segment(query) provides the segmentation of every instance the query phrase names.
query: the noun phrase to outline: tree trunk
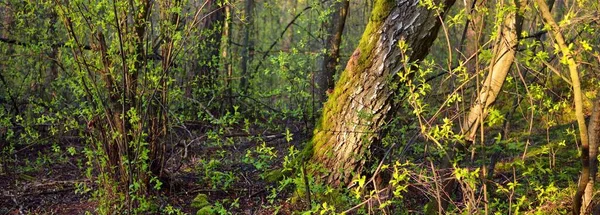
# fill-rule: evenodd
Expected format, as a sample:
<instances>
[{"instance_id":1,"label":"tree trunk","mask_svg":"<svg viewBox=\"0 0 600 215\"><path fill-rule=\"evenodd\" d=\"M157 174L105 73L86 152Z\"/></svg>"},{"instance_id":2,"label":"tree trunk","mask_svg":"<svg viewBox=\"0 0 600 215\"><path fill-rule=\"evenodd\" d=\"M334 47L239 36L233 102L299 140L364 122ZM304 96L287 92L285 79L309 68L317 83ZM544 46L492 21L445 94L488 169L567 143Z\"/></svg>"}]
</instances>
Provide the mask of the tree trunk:
<instances>
[{"instance_id":1,"label":"tree trunk","mask_svg":"<svg viewBox=\"0 0 600 215\"><path fill-rule=\"evenodd\" d=\"M470 4L469 4L467 9L469 13L472 18L468 20L465 28L465 32L463 32L465 38L467 42L461 45L461 51L464 47L464 58L469 61L466 64L466 71L470 74L477 74L479 71L479 62L478 53L483 40L483 32L485 25L484 13L481 10L487 6L487 0L471 0Z\"/></svg>"},{"instance_id":2,"label":"tree trunk","mask_svg":"<svg viewBox=\"0 0 600 215\"><path fill-rule=\"evenodd\" d=\"M42 91L43 90L47 90L46 94L51 94L55 92L50 92L51 90L51 85L58 76L58 58L57 60L58 52L58 47L52 46L49 55L48 53L48 57L50 60L50 64L48 73L45 78ZM48 32L52 37L58 36L54 25L51 25L48 30ZM57 19L57 15L53 10L50 14L50 17L51 23L56 23Z\"/></svg>"},{"instance_id":3,"label":"tree trunk","mask_svg":"<svg viewBox=\"0 0 600 215\"><path fill-rule=\"evenodd\" d=\"M569 71L573 88L576 120L577 119L580 137L582 154L581 158L582 164L582 171L579 182L578 189L574 197L573 204L573 214L585 213L592 199L593 191L593 185L588 190L586 188L590 182L591 173L590 168L590 163L595 163L595 161L590 161L590 154L587 128L583 111L583 94L581 90L581 86L577 65L571 52L568 45L566 43L558 25L554 19L547 4L544 0L536 0L541 15L545 23L549 25L556 43L566 61ZM596 161L596 156L591 159ZM592 150L596 151L597 149Z\"/></svg>"},{"instance_id":4,"label":"tree trunk","mask_svg":"<svg viewBox=\"0 0 600 215\"><path fill-rule=\"evenodd\" d=\"M325 28L328 29L328 35L326 45L326 52L323 57L322 67L320 72L316 75L315 79L316 86L314 86L316 96L317 96L319 105L325 102L327 98L326 91L334 88L334 76L336 72L336 69L339 64L339 57L340 45L344 29L349 6L349 0L345 0L341 2L335 2L333 6L336 10L330 14L329 23L324 24Z\"/></svg>"},{"instance_id":5,"label":"tree trunk","mask_svg":"<svg viewBox=\"0 0 600 215\"><path fill-rule=\"evenodd\" d=\"M489 73L483 83L483 87L479 93L474 105L467 114L467 118L462 127L466 140L473 141L477 130L481 124L481 119L485 119L487 113L487 109L495 100L502 87L507 75L514 60L518 41L517 34L521 31L522 19L519 12L511 12L505 19L502 25L498 27L499 36L495 43L494 55L491 64ZM445 178L450 178L443 183L443 190L447 195L439 199L434 200L433 205L437 205L439 208L432 208L429 212L431 215L437 209L437 214L443 214L449 203L449 199L458 182L452 175L451 171L446 171L441 174ZM439 169L450 170L452 163L450 160L455 152L451 151L449 156L445 157ZM478 22L483 22L483 20L475 18L473 21L473 28L477 28L479 32L471 32L471 34L480 34L483 29L483 23L475 24ZM468 44L466 51L469 55L467 58L474 54L476 59L479 46L475 47ZM467 64L467 71L477 73L479 69L478 61L471 64ZM524 8L526 1L514 0L514 5L521 13ZM484 182L484 196L487 202L487 186ZM475 36L476 41L470 41L478 44L480 38ZM486 170L483 166L483 174L484 178ZM485 209L487 212L488 207L486 203ZM466 36L470 38L468 31ZM477 27L478 24L481 28Z\"/></svg>"},{"instance_id":6,"label":"tree trunk","mask_svg":"<svg viewBox=\"0 0 600 215\"><path fill-rule=\"evenodd\" d=\"M250 39L250 35L253 24L253 16L254 0L246 0L246 5L245 10L246 20L244 32L243 44L242 57L241 68L242 72L241 76L240 87L244 95L247 91L248 85L248 80L250 77L248 70L248 64L250 63L252 54L254 47L252 42Z\"/></svg>"},{"instance_id":7,"label":"tree trunk","mask_svg":"<svg viewBox=\"0 0 600 215\"><path fill-rule=\"evenodd\" d=\"M285 25L285 23L290 23L294 18L293 14L295 13L295 8L296 10L298 1L296 0L289 0L285 1L282 1L280 5L280 11L281 9L279 20L279 24L281 25ZM281 43L281 50L285 52L290 52L292 47L294 43L294 27L295 26L291 25L287 28L290 30L285 31L281 38L282 42Z\"/></svg>"},{"instance_id":8,"label":"tree trunk","mask_svg":"<svg viewBox=\"0 0 600 215\"><path fill-rule=\"evenodd\" d=\"M232 94L232 88L231 81L233 73L232 60L233 60L231 51L232 31L231 2L224 5L224 18L222 34L222 38L225 40L222 44L221 51L222 49L221 57L221 61L223 66L223 70L225 89L225 94L223 99L225 102L222 107L226 107L229 108L233 107Z\"/></svg>"},{"instance_id":9,"label":"tree trunk","mask_svg":"<svg viewBox=\"0 0 600 215\"><path fill-rule=\"evenodd\" d=\"M312 162L319 164L329 172L324 175L324 182L335 186L348 184L351 180L352 173L361 173L369 156L368 150L370 145L379 141L380 135L383 131L382 127L391 117L391 111L399 107L392 100L394 93L389 83L391 77L395 77L399 73L404 73L410 68L404 68L405 63L417 62L423 59L427 54L431 45L437 36L441 21L447 9L453 4L455 0L444 0L445 7L438 12L421 7L418 0L376 0L370 20L362 37L358 47L354 52L328 100L323 109L323 115L315 130L311 143L306 149L308 153L312 153ZM401 51L398 45L402 39L409 49L405 52L405 58L410 62L402 62Z\"/></svg>"},{"instance_id":10,"label":"tree trunk","mask_svg":"<svg viewBox=\"0 0 600 215\"><path fill-rule=\"evenodd\" d=\"M200 83L199 87L211 87L218 76L219 66L218 62L220 45L222 36L222 25L224 21L224 10L219 4L220 0L209 0L205 7L208 8L206 17L202 20L201 29L202 27L200 39L201 43L199 51L199 71L197 78L200 78Z\"/></svg>"},{"instance_id":11,"label":"tree trunk","mask_svg":"<svg viewBox=\"0 0 600 215\"><path fill-rule=\"evenodd\" d=\"M502 26L500 26L498 30L500 34L497 40L490 70L475 101L473 106L468 113L462 128L466 139L470 141L474 140L478 128L487 115L488 107L495 102L496 98L500 91L506 78L515 57L516 50L518 43L518 34L521 28L522 22L516 13L510 13L505 19ZM515 5L519 10L523 10L523 5ZM515 4L523 4L517 0L515 0Z\"/></svg>"},{"instance_id":12,"label":"tree trunk","mask_svg":"<svg viewBox=\"0 0 600 215\"><path fill-rule=\"evenodd\" d=\"M536 0L540 12L543 19L550 27L556 43L566 61L570 73L574 96L575 112L579 130L581 144L582 158L581 156L582 166L582 171L579 182L578 189L574 197L573 204L573 214L579 214L586 211L592 197L593 189L586 189L590 180L590 163L588 135L583 110L583 94L581 90L581 85L578 72L577 65L567 44L566 43L558 25L555 21L548 6L544 0Z\"/></svg>"},{"instance_id":13,"label":"tree trunk","mask_svg":"<svg viewBox=\"0 0 600 215\"><path fill-rule=\"evenodd\" d=\"M598 152L598 146L600 146L600 96L594 103L592 112L590 117L588 129L589 147L589 163L590 169L589 180L586 186L584 193L589 194L593 194L593 186L594 186L598 169L598 159L596 159ZM587 197L587 202L584 204L589 205L592 199Z\"/></svg>"}]
</instances>

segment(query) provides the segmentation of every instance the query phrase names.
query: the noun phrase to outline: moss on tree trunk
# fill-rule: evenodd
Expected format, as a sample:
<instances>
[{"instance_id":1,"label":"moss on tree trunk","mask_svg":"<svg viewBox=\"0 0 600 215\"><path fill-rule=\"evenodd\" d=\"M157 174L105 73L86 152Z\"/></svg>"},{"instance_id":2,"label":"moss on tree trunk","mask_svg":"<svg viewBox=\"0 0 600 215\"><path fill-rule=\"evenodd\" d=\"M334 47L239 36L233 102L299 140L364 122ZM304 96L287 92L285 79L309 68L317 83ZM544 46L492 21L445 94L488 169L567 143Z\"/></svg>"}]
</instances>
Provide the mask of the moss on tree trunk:
<instances>
[{"instance_id":1,"label":"moss on tree trunk","mask_svg":"<svg viewBox=\"0 0 600 215\"><path fill-rule=\"evenodd\" d=\"M334 186L347 184L351 181L353 173L361 173L369 156L369 149L372 144L379 141L382 128L391 117L392 111L398 107L392 101L394 93L390 86L390 81L398 81L396 74L406 72L403 64L420 61L427 55L429 48L435 39L445 12L455 1L447 0L442 3L446 4L438 10L430 10L420 5L418 0L377 0L368 24L357 48L354 52L328 100L324 106L323 114L314 132L313 138L306 151L311 157L311 161L320 165L328 171L323 176L324 182ZM398 45L401 40L406 42L408 49L405 53L409 62L402 62L401 51ZM441 2L436 0L436 5Z\"/></svg>"}]
</instances>

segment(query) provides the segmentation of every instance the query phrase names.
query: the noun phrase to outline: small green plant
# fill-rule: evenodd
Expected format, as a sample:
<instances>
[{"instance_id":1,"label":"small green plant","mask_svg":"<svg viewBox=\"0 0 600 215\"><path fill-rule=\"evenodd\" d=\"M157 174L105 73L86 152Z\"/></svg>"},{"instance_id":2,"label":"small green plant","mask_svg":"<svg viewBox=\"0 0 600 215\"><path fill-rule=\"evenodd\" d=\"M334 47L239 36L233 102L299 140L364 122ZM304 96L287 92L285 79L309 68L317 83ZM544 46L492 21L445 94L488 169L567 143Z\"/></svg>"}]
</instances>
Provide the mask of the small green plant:
<instances>
[{"instance_id":1,"label":"small green plant","mask_svg":"<svg viewBox=\"0 0 600 215\"><path fill-rule=\"evenodd\" d=\"M275 151L273 147L267 147L265 142L263 142L260 146L253 150L247 150L246 155L242 158L242 162L248 164L252 164L256 169L260 171L264 171L268 169L271 160L272 160L277 157L276 151ZM262 174L261 177L265 177Z\"/></svg>"},{"instance_id":2,"label":"small green plant","mask_svg":"<svg viewBox=\"0 0 600 215\"><path fill-rule=\"evenodd\" d=\"M214 189L220 189L225 190L230 188L232 184L236 181L237 178L233 172L229 171L223 172L218 170L222 167L221 161L216 159L212 159L207 162L205 160L201 160L199 167L199 171L203 173L204 177L203 178L203 182Z\"/></svg>"},{"instance_id":3,"label":"small green plant","mask_svg":"<svg viewBox=\"0 0 600 215\"><path fill-rule=\"evenodd\" d=\"M187 213L185 213L178 208L174 208L173 206L169 204L164 209L163 207L162 212L163 214L172 215L184 215Z\"/></svg>"}]
</instances>

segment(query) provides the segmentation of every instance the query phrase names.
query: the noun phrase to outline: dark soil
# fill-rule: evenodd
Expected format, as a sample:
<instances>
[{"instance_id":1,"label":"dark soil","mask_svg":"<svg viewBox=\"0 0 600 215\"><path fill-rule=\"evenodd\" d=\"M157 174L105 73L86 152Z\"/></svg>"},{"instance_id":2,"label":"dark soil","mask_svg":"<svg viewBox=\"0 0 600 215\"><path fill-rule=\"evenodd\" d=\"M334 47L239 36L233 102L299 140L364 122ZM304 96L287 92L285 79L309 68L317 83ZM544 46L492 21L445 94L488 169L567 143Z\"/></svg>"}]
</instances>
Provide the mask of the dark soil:
<instances>
[{"instance_id":1,"label":"dark soil","mask_svg":"<svg viewBox=\"0 0 600 215\"><path fill-rule=\"evenodd\" d=\"M289 144L281 132L259 131L226 131L217 142L215 139L208 140L203 128L196 131L185 131L186 135L174 135L175 148L171 146L172 156L168 163L167 171L169 176L164 179L165 184L154 201L160 209L168 205L194 215L197 209L191 207L192 200L199 194L206 194L211 204L219 203L229 212L235 214L272 214L277 206L284 212L292 206L280 200L269 201L267 197L276 183L265 182L260 176L263 172L281 167L283 160L290 146L295 145L297 150L307 137L300 132L293 133L293 140ZM2 156L0 174L0 214L84 214L88 212L94 214L97 204L91 196L95 185L85 174L87 168L85 156L81 152L84 147L84 141L77 137L61 137L55 142L60 142L60 152L55 152L51 144L36 144L17 147L16 153L11 153L13 157ZM267 169L260 171L251 164L242 161L248 150L253 151L264 142L267 147L272 147L278 156L269 161ZM92 192L80 193L77 186L86 185ZM212 160L219 166L207 170L207 164ZM70 146L78 150L76 154L71 156L67 151ZM231 180L207 177L225 175ZM285 199L286 193L278 193L276 199ZM187 144L187 155L183 157L184 153Z\"/></svg>"}]
</instances>

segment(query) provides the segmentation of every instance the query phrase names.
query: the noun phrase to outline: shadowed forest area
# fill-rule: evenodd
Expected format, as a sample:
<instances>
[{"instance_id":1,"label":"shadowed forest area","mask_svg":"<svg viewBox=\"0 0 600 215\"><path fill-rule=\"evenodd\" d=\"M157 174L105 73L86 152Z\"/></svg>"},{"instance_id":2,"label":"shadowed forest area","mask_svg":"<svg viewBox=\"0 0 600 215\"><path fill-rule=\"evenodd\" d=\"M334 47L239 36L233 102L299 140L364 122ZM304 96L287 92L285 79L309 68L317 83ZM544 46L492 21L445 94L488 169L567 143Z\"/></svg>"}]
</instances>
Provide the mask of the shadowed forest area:
<instances>
[{"instance_id":1,"label":"shadowed forest area","mask_svg":"<svg viewBox=\"0 0 600 215\"><path fill-rule=\"evenodd\" d=\"M164 0L0 0L0 214L416 214L600 214L600 197L597 183L600 136L600 2L594 0Z\"/></svg>"}]
</instances>

